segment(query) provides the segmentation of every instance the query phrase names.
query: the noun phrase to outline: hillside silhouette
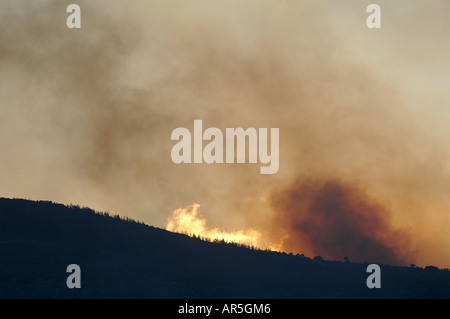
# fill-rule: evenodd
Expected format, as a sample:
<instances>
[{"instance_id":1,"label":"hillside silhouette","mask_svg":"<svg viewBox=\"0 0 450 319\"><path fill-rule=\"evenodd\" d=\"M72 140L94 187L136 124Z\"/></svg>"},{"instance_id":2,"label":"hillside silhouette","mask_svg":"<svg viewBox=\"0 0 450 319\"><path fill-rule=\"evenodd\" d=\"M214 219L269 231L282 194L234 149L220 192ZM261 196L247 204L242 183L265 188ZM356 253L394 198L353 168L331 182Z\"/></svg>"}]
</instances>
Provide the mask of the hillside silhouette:
<instances>
[{"instance_id":1,"label":"hillside silhouette","mask_svg":"<svg viewBox=\"0 0 450 319\"><path fill-rule=\"evenodd\" d=\"M366 285L366 263L327 261L319 257L311 259L304 256L255 249L235 244L207 241L153 227L134 221L76 206L66 206L50 202L0 198L0 298L450 298L450 271L430 266L424 268L381 265L381 289L369 289ZM66 285L66 267L70 264L78 264L81 268L81 289L68 289Z\"/></svg>"}]
</instances>

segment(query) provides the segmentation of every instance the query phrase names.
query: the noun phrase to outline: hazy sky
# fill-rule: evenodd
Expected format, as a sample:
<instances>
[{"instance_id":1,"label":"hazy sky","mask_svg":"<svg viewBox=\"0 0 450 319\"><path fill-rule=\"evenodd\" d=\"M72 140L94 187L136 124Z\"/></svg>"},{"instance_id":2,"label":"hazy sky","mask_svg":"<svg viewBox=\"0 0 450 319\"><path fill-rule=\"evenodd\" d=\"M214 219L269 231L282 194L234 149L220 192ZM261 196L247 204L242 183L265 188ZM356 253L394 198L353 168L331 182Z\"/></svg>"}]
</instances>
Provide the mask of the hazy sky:
<instances>
[{"instance_id":1,"label":"hazy sky","mask_svg":"<svg viewBox=\"0 0 450 319\"><path fill-rule=\"evenodd\" d=\"M450 200L450 145L448 124L450 120L449 1L427 1L292 0L174 1L56 1L0 0L0 196L71 203L129 216L159 227L165 227L172 211L196 202L210 226L232 231L253 227L275 241L284 240L284 249L331 258L342 258L346 252L355 260L376 256L358 255L361 250L376 250L390 262L413 262L420 265L450 266ZM280 169L276 175L259 175L259 164L174 164L171 160L171 131L178 127L193 128L194 119L202 119L204 127L280 128ZM366 27L366 6L375 2L381 6L382 29L373 30ZM82 29L68 29L66 7L73 2L81 6ZM333 231L344 228L357 239L373 238L374 243L366 247L347 247L349 241ZM327 244L331 232L338 249Z\"/></svg>"}]
</instances>

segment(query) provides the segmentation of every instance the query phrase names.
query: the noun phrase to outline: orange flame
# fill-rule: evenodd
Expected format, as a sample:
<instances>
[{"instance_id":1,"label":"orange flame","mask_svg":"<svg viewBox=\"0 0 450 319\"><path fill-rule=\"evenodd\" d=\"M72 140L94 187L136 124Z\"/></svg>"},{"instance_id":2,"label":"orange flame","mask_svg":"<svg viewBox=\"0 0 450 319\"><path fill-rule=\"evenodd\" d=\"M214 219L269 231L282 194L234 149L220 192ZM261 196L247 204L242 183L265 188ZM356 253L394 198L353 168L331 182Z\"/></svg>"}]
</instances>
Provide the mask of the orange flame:
<instances>
[{"instance_id":1,"label":"orange flame","mask_svg":"<svg viewBox=\"0 0 450 319\"><path fill-rule=\"evenodd\" d=\"M176 209L172 214L168 221L166 228L166 230L192 235L200 236L213 241L216 240L222 240L229 242L239 243L261 248L260 244L261 234L259 231L250 228L248 229L232 232L228 232L222 231L217 228L208 229L206 226L206 220L198 215L199 204L195 203L193 205L183 208Z\"/></svg>"}]
</instances>

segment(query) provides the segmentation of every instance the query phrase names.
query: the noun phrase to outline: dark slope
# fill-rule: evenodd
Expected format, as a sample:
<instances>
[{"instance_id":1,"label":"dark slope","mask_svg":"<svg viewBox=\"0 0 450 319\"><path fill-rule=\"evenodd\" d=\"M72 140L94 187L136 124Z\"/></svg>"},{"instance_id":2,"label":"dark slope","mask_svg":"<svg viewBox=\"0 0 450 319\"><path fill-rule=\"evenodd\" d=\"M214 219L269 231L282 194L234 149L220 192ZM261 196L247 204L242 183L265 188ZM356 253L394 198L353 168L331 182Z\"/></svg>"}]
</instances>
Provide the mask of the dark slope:
<instances>
[{"instance_id":1,"label":"dark slope","mask_svg":"<svg viewBox=\"0 0 450 319\"><path fill-rule=\"evenodd\" d=\"M7 298L450 298L450 272L432 267L420 268L382 266L382 289L367 289L366 284L366 264L336 262L317 260L281 253L253 250L235 245L208 242L137 223L95 213L91 210L45 202L0 198L0 298ZM81 289L67 289L66 284L66 266L74 263L81 267Z\"/></svg>"}]
</instances>

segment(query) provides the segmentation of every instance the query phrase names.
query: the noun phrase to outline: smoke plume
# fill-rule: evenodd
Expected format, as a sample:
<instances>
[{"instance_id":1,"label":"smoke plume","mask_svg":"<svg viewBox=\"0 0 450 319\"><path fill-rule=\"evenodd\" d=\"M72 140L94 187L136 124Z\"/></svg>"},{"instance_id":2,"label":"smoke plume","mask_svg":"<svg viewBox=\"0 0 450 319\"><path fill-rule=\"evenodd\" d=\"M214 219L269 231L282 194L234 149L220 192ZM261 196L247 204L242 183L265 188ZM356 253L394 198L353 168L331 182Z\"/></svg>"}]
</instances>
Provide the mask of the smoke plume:
<instances>
[{"instance_id":1,"label":"smoke plume","mask_svg":"<svg viewBox=\"0 0 450 319\"><path fill-rule=\"evenodd\" d=\"M448 1L436 0L431 4L415 0L379 1L383 14L382 30L369 30L365 24L367 14L361 1L340 2L325 0L286 1L271 0L189 1L174 0L130 1L117 0L77 1L81 8L81 29L68 29L66 8L72 1L50 0L0 0L0 195L77 204L134 218L158 227L165 227L171 212L194 202L201 204L203 217L210 225L232 232L252 228L276 243L287 233L283 248L307 254L319 254L326 258L379 259L391 263L406 263L410 252L416 263L446 265L450 263L449 213L450 167L448 116L449 86ZM259 165L241 164L196 164L176 165L171 160L171 131L178 127L192 128L194 119L202 119L204 127L279 128L280 160L278 173L269 176L259 175ZM410 241L411 249L405 249L404 241Z\"/></svg>"},{"instance_id":2,"label":"smoke plume","mask_svg":"<svg viewBox=\"0 0 450 319\"><path fill-rule=\"evenodd\" d=\"M312 180L308 181L298 181L292 184L290 188L273 195L272 203L276 213L273 222L273 229L277 229L283 237L282 242L282 248L287 251L298 252L304 252L334 260L342 260L344 256L354 261L361 261L403 265L411 261L409 257L409 234L395 229L391 225L389 212L381 205L372 201L358 188L338 180Z\"/></svg>"}]
</instances>

